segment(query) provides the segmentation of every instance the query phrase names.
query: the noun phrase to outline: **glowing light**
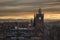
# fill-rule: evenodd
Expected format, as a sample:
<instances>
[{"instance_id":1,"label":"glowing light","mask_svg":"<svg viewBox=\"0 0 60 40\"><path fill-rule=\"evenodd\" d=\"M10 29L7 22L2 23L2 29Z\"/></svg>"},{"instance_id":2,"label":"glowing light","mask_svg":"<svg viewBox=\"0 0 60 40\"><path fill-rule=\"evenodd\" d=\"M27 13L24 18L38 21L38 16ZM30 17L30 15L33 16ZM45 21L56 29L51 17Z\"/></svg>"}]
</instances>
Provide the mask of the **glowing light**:
<instances>
[{"instance_id":1,"label":"glowing light","mask_svg":"<svg viewBox=\"0 0 60 40\"><path fill-rule=\"evenodd\" d=\"M34 13L33 15L34 12L22 12L21 14L17 14L11 15L13 14L6 16L7 15L3 16L0 16L0 19L34 19ZM44 19L47 20L60 20L60 12L44 12ZM16 13L18 13L17 11ZM19 11L19 13L20 13L20 12ZM35 13L36 13L37 12L35 12ZM25 14L22 14L23 13Z\"/></svg>"},{"instance_id":2,"label":"glowing light","mask_svg":"<svg viewBox=\"0 0 60 40\"><path fill-rule=\"evenodd\" d=\"M44 19L47 20L60 20L60 12L46 12L46 14L44 14Z\"/></svg>"}]
</instances>

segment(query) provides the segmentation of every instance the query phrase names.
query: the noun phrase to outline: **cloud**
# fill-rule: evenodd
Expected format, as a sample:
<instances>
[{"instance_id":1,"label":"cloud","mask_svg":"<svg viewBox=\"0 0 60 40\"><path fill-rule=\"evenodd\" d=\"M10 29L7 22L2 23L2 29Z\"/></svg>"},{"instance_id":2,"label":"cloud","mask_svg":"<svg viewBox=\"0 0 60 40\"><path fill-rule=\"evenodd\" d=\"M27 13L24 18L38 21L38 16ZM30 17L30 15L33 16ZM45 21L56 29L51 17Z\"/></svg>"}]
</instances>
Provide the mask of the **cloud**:
<instances>
[{"instance_id":1,"label":"cloud","mask_svg":"<svg viewBox=\"0 0 60 40\"><path fill-rule=\"evenodd\" d=\"M31 4L38 3L43 3L50 2L59 1L57 0L1 0L0 2L0 6L7 5L17 5L24 4L28 4L31 3L29 4L33 3Z\"/></svg>"},{"instance_id":2,"label":"cloud","mask_svg":"<svg viewBox=\"0 0 60 40\"><path fill-rule=\"evenodd\" d=\"M58 0L2 0L0 1L0 11L34 11L37 10L38 8L42 8L42 9L50 9L50 8L56 8L56 7L52 7L55 6L55 4L56 4L56 6L59 6L58 9L59 9L60 5L57 5L57 3L56 3ZM58 4L60 4L60 2ZM54 2L54 3L53 2ZM53 4L53 5L52 5ZM50 6L50 7L49 7Z\"/></svg>"}]
</instances>

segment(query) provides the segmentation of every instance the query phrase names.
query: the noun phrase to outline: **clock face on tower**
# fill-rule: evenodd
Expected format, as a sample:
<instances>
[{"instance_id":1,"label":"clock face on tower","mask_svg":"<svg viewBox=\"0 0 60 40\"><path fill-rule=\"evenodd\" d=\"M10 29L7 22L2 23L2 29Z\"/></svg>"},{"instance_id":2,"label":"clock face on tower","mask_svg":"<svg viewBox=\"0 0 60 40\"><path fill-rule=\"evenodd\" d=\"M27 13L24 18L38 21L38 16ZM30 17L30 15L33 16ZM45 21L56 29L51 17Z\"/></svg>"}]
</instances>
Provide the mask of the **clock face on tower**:
<instances>
[{"instance_id":1,"label":"clock face on tower","mask_svg":"<svg viewBox=\"0 0 60 40\"><path fill-rule=\"evenodd\" d=\"M44 20L43 19L42 15L41 14L37 14L39 15L36 15L36 19L40 21Z\"/></svg>"},{"instance_id":2,"label":"clock face on tower","mask_svg":"<svg viewBox=\"0 0 60 40\"><path fill-rule=\"evenodd\" d=\"M41 20L41 17L39 17L39 20Z\"/></svg>"}]
</instances>

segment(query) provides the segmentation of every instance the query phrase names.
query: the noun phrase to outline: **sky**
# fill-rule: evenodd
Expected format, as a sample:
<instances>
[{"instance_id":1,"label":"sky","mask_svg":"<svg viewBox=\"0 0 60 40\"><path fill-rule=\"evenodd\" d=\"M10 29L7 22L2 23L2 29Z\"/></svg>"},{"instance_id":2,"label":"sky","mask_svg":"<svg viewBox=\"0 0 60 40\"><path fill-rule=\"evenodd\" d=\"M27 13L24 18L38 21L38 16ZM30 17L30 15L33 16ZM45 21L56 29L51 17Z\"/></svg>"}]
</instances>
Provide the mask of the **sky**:
<instances>
[{"instance_id":1,"label":"sky","mask_svg":"<svg viewBox=\"0 0 60 40\"><path fill-rule=\"evenodd\" d=\"M52 12L45 12L44 17L45 20L60 20L60 11L56 11Z\"/></svg>"},{"instance_id":2,"label":"sky","mask_svg":"<svg viewBox=\"0 0 60 40\"><path fill-rule=\"evenodd\" d=\"M46 10L49 9L47 10L51 9L55 9L56 7L56 11L58 9L60 9L60 0L0 0L0 11L35 11L39 9L37 8L43 8L41 9Z\"/></svg>"},{"instance_id":3,"label":"sky","mask_svg":"<svg viewBox=\"0 0 60 40\"><path fill-rule=\"evenodd\" d=\"M23 18L28 19L33 19L34 18L34 14L37 13L39 8L41 8L43 13L44 13L44 19L55 19L53 20L58 19L60 19L59 16L60 18L59 14L60 16L60 0L0 0L0 19L19 19L20 18L25 19Z\"/></svg>"},{"instance_id":4,"label":"sky","mask_svg":"<svg viewBox=\"0 0 60 40\"><path fill-rule=\"evenodd\" d=\"M34 14L38 13L36 12L6 12L4 15L4 11L0 16L0 19L34 19ZM60 11L46 12L48 11L42 11L44 14L44 19L47 20L60 20Z\"/></svg>"}]
</instances>

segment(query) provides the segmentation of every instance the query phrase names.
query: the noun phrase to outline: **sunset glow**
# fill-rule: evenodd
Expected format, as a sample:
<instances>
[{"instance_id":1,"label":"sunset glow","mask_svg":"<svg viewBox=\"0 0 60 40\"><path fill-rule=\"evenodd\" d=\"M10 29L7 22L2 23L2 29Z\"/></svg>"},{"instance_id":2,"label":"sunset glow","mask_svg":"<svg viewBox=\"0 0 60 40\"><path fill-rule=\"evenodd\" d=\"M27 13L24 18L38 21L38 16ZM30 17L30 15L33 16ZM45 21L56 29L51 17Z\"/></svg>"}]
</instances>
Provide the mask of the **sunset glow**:
<instances>
[{"instance_id":1,"label":"sunset glow","mask_svg":"<svg viewBox=\"0 0 60 40\"><path fill-rule=\"evenodd\" d=\"M3 16L0 16L0 19L34 19L34 13L37 13L35 12L17 12L14 14L15 13L11 14L9 13L11 15L6 15L8 14L7 12L4 16L4 13ZM44 19L47 20L60 20L60 12L59 11L57 12L44 12Z\"/></svg>"},{"instance_id":2,"label":"sunset glow","mask_svg":"<svg viewBox=\"0 0 60 40\"><path fill-rule=\"evenodd\" d=\"M44 17L44 19L49 20L60 20L60 14L45 14Z\"/></svg>"},{"instance_id":3,"label":"sunset glow","mask_svg":"<svg viewBox=\"0 0 60 40\"><path fill-rule=\"evenodd\" d=\"M28 16L30 17L26 16L1 16L0 19L33 19L33 16Z\"/></svg>"},{"instance_id":4,"label":"sunset glow","mask_svg":"<svg viewBox=\"0 0 60 40\"><path fill-rule=\"evenodd\" d=\"M44 17L45 20L60 20L60 12L59 11L55 11L53 12L45 12Z\"/></svg>"}]
</instances>

